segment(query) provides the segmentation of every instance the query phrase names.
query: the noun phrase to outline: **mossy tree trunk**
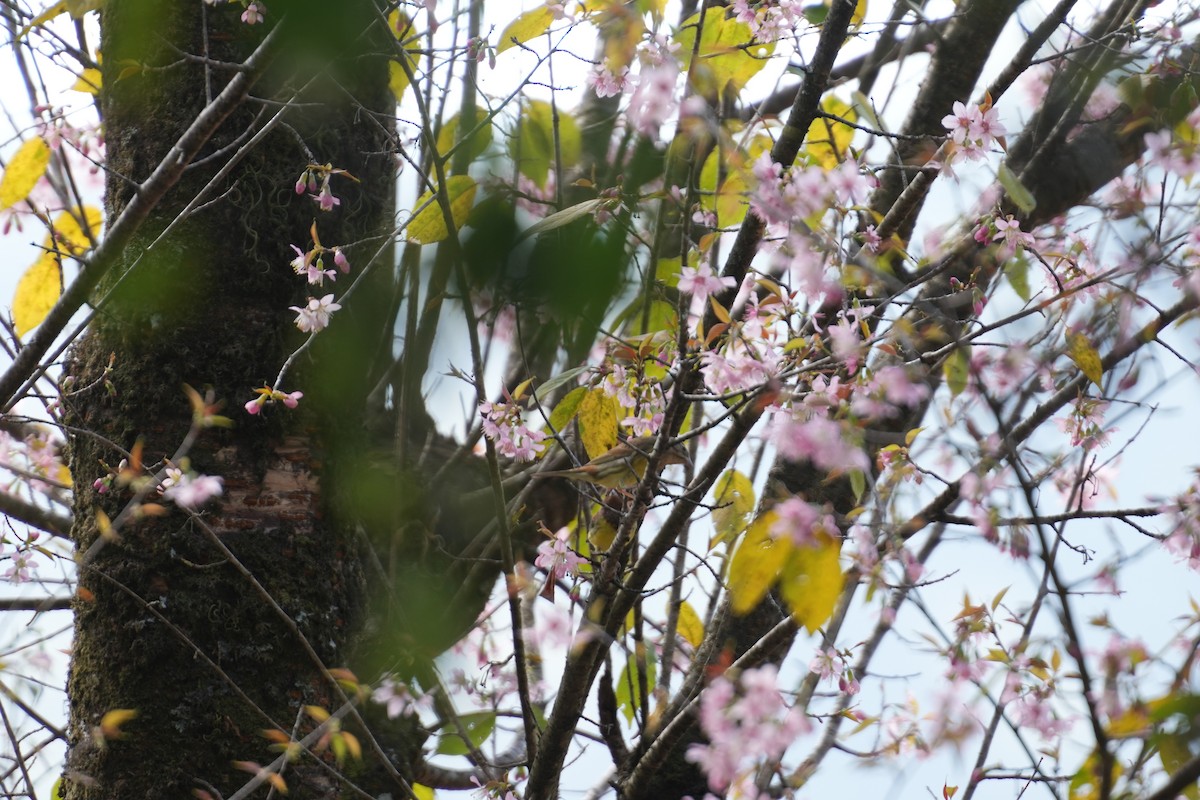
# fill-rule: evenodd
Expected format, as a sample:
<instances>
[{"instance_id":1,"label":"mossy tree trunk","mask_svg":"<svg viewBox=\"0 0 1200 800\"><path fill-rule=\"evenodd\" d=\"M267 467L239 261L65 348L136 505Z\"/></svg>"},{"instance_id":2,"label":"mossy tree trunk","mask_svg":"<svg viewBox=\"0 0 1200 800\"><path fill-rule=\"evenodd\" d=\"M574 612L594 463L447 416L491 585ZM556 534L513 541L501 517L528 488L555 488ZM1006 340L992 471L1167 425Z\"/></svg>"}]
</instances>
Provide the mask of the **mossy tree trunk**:
<instances>
[{"instance_id":1,"label":"mossy tree trunk","mask_svg":"<svg viewBox=\"0 0 1200 800\"><path fill-rule=\"evenodd\" d=\"M337 706L337 697L320 665L340 666L365 605L354 522L342 512L343 464L364 446L363 409L371 373L369 360L387 346L391 266L378 265L282 388L307 390L300 409L251 416L242 409L255 387L272 384L286 358L303 342L287 307L334 290L340 297L374 254L390 220L393 186L392 99L387 87L387 34L369 0L271 2L267 25L244 25L236 5L211 7L197 0L109 0L103 13L104 111L108 164L106 212L111 222L131 200L134 191L275 23L281 27L270 67L147 221L98 293L96 319L67 364L76 391L63 401L74 429L70 464L76 487L76 539L82 562L69 690L71 721L66 796L73 799L188 798L196 789L230 795L249 778L233 761L268 763L274 756L262 729L311 730L303 705ZM195 519L168 504L169 514L132 521L99 548L98 510L115 519L132 497L127 488L102 493L92 487L140 440L149 470L177 451L193 420L183 386L211 393L234 425L205 430L187 454L194 471L223 477L225 494ZM314 216L324 245L345 244L354 272L331 287L309 289L289 268L291 242L306 249ZM292 188L310 160L347 170L362 182L333 178L341 205L326 214ZM218 171L280 108L284 119L163 240L155 240ZM305 758L286 772L291 797L337 797L342 788L323 766ZM138 712L116 732L98 728L114 708Z\"/></svg>"}]
</instances>

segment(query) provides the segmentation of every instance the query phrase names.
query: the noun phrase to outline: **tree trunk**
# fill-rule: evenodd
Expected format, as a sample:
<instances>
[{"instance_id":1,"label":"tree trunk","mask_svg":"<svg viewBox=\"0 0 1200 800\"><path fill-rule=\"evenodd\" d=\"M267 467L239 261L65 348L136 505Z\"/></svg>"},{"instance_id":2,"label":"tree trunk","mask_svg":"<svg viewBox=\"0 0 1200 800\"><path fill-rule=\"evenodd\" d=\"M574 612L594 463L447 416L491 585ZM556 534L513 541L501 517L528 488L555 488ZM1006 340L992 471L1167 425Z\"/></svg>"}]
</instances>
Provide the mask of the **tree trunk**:
<instances>
[{"instance_id":1,"label":"tree trunk","mask_svg":"<svg viewBox=\"0 0 1200 800\"><path fill-rule=\"evenodd\" d=\"M308 703L334 709L338 699L321 665L340 666L365 606L355 530L341 503L344 454L361 452L370 358L379 352L392 279L389 261L378 266L326 332L281 388L303 384L308 395L294 412L277 404L252 417L242 407L257 386L271 385L289 353L303 342L287 307L334 290L340 297L378 248L378 240L363 242L391 220L393 100L387 86L386 37L368 0L271 2L267 25L244 25L235 6L161 0L109 0L103 13L104 111L108 163L106 211L110 223L133 198L136 182L144 180L274 23L280 26L272 64L248 98L231 114L164 202L155 209L93 300L98 314L88 334L73 350L67 368L77 390L64 401L69 424L80 432L71 443L80 585L69 687L70 717L67 798L178 798L199 790L228 797L250 777L234 761L267 763L274 757L263 729L306 732L316 724L301 711ZM193 420L183 386L212 394L233 426L205 430L186 454L194 471L223 477L225 494L194 518L166 502L168 514L132 520L102 544L98 511L115 520L133 496L130 487L94 488L139 440L148 476L177 451ZM289 241L305 249L314 216L324 245L346 244L354 272L331 287L309 288L289 267ZM347 170L358 180L332 179L342 205L325 214L292 187L313 160ZM155 240L236 151L283 106L290 103L283 121L161 241ZM308 757L286 771L291 797L335 797L340 789L332 773ZM118 730L100 724L114 708L138 712Z\"/></svg>"}]
</instances>

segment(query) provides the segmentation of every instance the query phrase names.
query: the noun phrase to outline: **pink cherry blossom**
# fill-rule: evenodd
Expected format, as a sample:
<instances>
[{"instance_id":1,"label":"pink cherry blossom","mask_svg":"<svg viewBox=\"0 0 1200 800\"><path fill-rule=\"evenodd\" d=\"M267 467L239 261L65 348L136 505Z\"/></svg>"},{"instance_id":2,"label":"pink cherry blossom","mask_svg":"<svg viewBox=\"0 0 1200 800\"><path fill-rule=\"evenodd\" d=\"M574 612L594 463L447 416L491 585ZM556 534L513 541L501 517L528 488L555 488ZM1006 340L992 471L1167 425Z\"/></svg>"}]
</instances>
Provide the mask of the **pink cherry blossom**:
<instances>
[{"instance_id":1,"label":"pink cherry blossom","mask_svg":"<svg viewBox=\"0 0 1200 800\"><path fill-rule=\"evenodd\" d=\"M241 22L251 25L263 22L265 17L266 7L260 0L255 0L247 5L241 16Z\"/></svg>"},{"instance_id":2,"label":"pink cherry blossom","mask_svg":"<svg viewBox=\"0 0 1200 800\"><path fill-rule=\"evenodd\" d=\"M690 294L702 300L707 298L711 294L737 285L737 280L732 277L720 277L715 275L710 264L704 263L699 268L683 267L681 273L678 284L679 291Z\"/></svg>"},{"instance_id":3,"label":"pink cherry blossom","mask_svg":"<svg viewBox=\"0 0 1200 800\"><path fill-rule=\"evenodd\" d=\"M305 307L290 307L290 309L297 312L295 323L301 332L318 332L328 326L331 314L341 308L341 304L334 302L334 294L328 294L319 299L310 297Z\"/></svg>"},{"instance_id":4,"label":"pink cherry blossom","mask_svg":"<svg viewBox=\"0 0 1200 800\"><path fill-rule=\"evenodd\" d=\"M218 476L182 474L172 479L172 483L163 493L163 497L174 502L179 506L194 511L210 499L221 495L223 491L223 479Z\"/></svg>"},{"instance_id":5,"label":"pink cherry blossom","mask_svg":"<svg viewBox=\"0 0 1200 800\"><path fill-rule=\"evenodd\" d=\"M552 539L543 542L537 547L538 555L534 562L536 566L547 571L549 580L553 582L566 577L576 575L580 565L588 562L571 549L569 543L572 537L570 529L563 527L557 531Z\"/></svg>"}]
</instances>

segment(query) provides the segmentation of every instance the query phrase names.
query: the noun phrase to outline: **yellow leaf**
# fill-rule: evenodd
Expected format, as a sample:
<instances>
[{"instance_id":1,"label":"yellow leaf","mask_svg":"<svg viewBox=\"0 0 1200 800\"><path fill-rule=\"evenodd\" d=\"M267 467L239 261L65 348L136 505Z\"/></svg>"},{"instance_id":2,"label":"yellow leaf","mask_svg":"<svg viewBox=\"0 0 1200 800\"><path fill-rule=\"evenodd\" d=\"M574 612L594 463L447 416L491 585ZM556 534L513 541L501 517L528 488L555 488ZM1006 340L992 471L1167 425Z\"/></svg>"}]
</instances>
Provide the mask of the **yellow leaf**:
<instances>
[{"instance_id":1,"label":"yellow leaf","mask_svg":"<svg viewBox=\"0 0 1200 800\"><path fill-rule=\"evenodd\" d=\"M680 605L677 626L677 631L683 639L695 648L699 647L703 640L704 634L704 626L699 616L691 604L683 600Z\"/></svg>"},{"instance_id":2,"label":"yellow leaf","mask_svg":"<svg viewBox=\"0 0 1200 800\"><path fill-rule=\"evenodd\" d=\"M588 545L593 552L601 553L609 550L615 540L617 530L605 515L597 508L587 534Z\"/></svg>"},{"instance_id":3,"label":"yellow leaf","mask_svg":"<svg viewBox=\"0 0 1200 800\"><path fill-rule=\"evenodd\" d=\"M306 712L318 723L322 723L329 719L331 715L327 710L320 706L314 705L306 705L305 708Z\"/></svg>"},{"instance_id":4,"label":"yellow leaf","mask_svg":"<svg viewBox=\"0 0 1200 800\"><path fill-rule=\"evenodd\" d=\"M433 788L417 783L412 784L413 793L417 800L434 800L435 792Z\"/></svg>"},{"instance_id":5,"label":"yellow leaf","mask_svg":"<svg viewBox=\"0 0 1200 800\"><path fill-rule=\"evenodd\" d=\"M362 759L362 750L361 745L356 736L347 731L342 731L341 736L351 757L358 761Z\"/></svg>"},{"instance_id":6,"label":"yellow leaf","mask_svg":"<svg viewBox=\"0 0 1200 800\"><path fill-rule=\"evenodd\" d=\"M87 93L93 95L98 94L102 84L101 73L99 69L95 68L86 68L80 75L75 83L71 88L72 90Z\"/></svg>"},{"instance_id":7,"label":"yellow leaf","mask_svg":"<svg viewBox=\"0 0 1200 800\"><path fill-rule=\"evenodd\" d=\"M717 300L714 295L710 295L709 298L711 306L717 319L723 323L730 324L731 320L729 313Z\"/></svg>"},{"instance_id":8,"label":"yellow leaf","mask_svg":"<svg viewBox=\"0 0 1200 800\"><path fill-rule=\"evenodd\" d=\"M528 41L546 32L554 20L554 14L548 6L543 5L520 15L505 27L498 40L496 54L502 53L518 44Z\"/></svg>"},{"instance_id":9,"label":"yellow leaf","mask_svg":"<svg viewBox=\"0 0 1200 800\"><path fill-rule=\"evenodd\" d=\"M749 25L732 18L726 19L720 8L705 12L698 53L700 61L691 69L690 79L697 90L710 97L720 93L727 85L731 85L734 92L740 92L747 82L765 66L775 47L774 43L767 44L754 42ZM697 13L684 22L675 39L680 45L679 52L685 67L689 67L701 14Z\"/></svg>"},{"instance_id":10,"label":"yellow leaf","mask_svg":"<svg viewBox=\"0 0 1200 800\"><path fill-rule=\"evenodd\" d=\"M744 218L748 206L747 197L753 183L752 166L761 153L769 151L772 143L769 137L764 134L757 134L746 147L731 151L726 147L713 148L706 159L700 173L699 182L701 207L716 213L718 226L727 227L739 224ZM726 127L730 136L735 136L740 132L736 126L727 123Z\"/></svg>"},{"instance_id":11,"label":"yellow leaf","mask_svg":"<svg viewBox=\"0 0 1200 800\"><path fill-rule=\"evenodd\" d=\"M748 477L736 470L727 470L717 481L714 487L714 508L712 514L718 541L732 543L745 527L749 516L755 506L755 494L752 483Z\"/></svg>"},{"instance_id":12,"label":"yellow leaf","mask_svg":"<svg viewBox=\"0 0 1200 800\"><path fill-rule=\"evenodd\" d=\"M510 139L508 148L509 156L517 165L520 172L540 187L544 187L551 167L556 167L556 158L560 152L563 168L573 166L581 155L582 139L580 130L574 119L568 115L559 115L556 128L553 109L548 102L540 100L526 100L523 104L516 134ZM555 146L556 134L559 141L557 152Z\"/></svg>"},{"instance_id":13,"label":"yellow leaf","mask_svg":"<svg viewBox=\"0 0 1200 800\"><path fill-rule=\"evenodd\" d=\"M1068 344L1068 356L1080 369L1089 380L1099 388L1103 388L1101 384L1103 369L1100 357L1085 335L1080 333L1072 333L1067 336Z\"/></svg>"},{"instance_id":14,"label":"yellow leaf","mask_svg":"<svg viewBox=\"0 0 1200 800\"><path fill-rule=\"evenodd\" d=\"M62 279L60 267L53 254L44 252L21 278L16 289L13 302L13 319L18 336L22 336L43 321L60 296L62 289Z\"/></svg>"},{"instance_id":15,"label":"yellow leaf","mask_svg":"<svg viewBox=\"0 0 1200 800\"><path fill-rule=\"evenodd\" d=\"M44 173L49 162L51 153L50 148L41 137L34 137L24 142L7 166L0 182L0 211L9 208L25 199Z\"/></svg>"},{"instance_id":16,"label":"yellow leaf","mask_svg":"<svg viewBox=\"0 0 1200 800\"><path fill-rule=\"evenodd\" d=\"M401 101L410 83L408 76L399 62L395 61L389 61L388 65L389 71L389 87L395 97L397 102Z\"/></svg>"},{"instance_id":17,"label":"yellow leaf","mask_svg":"<svg viewBox=\"0 0 1200 800\"><path fill-rule=\"evenodd\" d=\"M589 459L593 459L607 451L618 443L618 411L616 398L607 396L601 389L593 389L588 391L581 400L577 414L581 439Z\"/></svg>"},{"instance_id":18,"label":"yellow leaf","mask_svg":"<svg viewBox=\"0 0 1200 800\"><path fill-rule=\"evenodd\" d=\"M787 536L776 540L769 531L778 516L773 512L767 512L754 521L749 527L734 554L730 567L728 581L732 607L735 614L743 615L754 609L775 583L794 545Z\"/></svg>"},{"instance_id":19,"label":"yellow leaf","mask_svg":"<svg viewBox=\"0 0 1200 800\"><path fill-rule=\"evenodd\" d=\"M59 2L55 3L32 19L29 24L25 26L17 33L16 40L19 41L27 35L33 28L42 26L67 10L67 4L66 0L59 0Z\"/></svg>"},{"instance_id":20,"label":"yellow leaf","mask_svg":"<svg viewBox=\"0 0 1200 800\"><path fill-rule=\"evenodd\" d=\"M820 543L814 547L794 547L780 580L782 596L797 622L811 633L815 633L830 617L843 586L844 577L840 567L839 558L841 540L819 532L816 537Z\"/></svg>"},{"instance_id":21,"label":"yellow leaf","mask_svg":"<svg viewBox=\"0 0 1200 800\"><path fill-rule=\"evenodd\" d=\"M408 240L420 244L430 244L445 240L449 234L440 204L435 201L419 212L410 222L407 229ZM464 174L447 178L447 192L450 202L450 213L456 229L461 227L465 222L473 205L477 185L473 178ZM435 195L432 191L426 191L417 201L413 209L419 208Z\"/></svg>"},{"instance_id":22,"label":"yellow leaf","mask_svg":"<svg viewBox=\"0 0 1200 800\"><path fill-rule=\"evenodd\" d=\"M1128 739L1132 738L1143 739L1151 732L1152 727L1150 719L1145 710L1136 707L1128 709L1109 721L1106 727L1109 737L1116 739Z\"/></svg>"},{"instance_id":23,"label":"yellow leaf","mask_svg":"<svg viewBox=\"0 0 1200 800\"><path fill-rule=\"evenodd\" d=\"M868 6L868 0L858 0L854 11L851 18L849 29L852 31L857 31L865 18Z\"/></svg>"},{"instance_id":24,"label":"yellow leaf","mask_svg":"<svg viewBox=\"0 0 1200 800\"><path fill-rule=\"evenodd\" d=\"M805 151L812 160L826 170L834 169L844 158L856 130L838 121L823 117L819 117L813 121L807 133ZM857 122L857 113L851 105L834 96L830 95L821 101L821 111L850 122Z\"/></svg>"},{"instance_id":25,"label":"yellow leaf","mask_svg":"<svg viewBox=\"0 0 1200 800\"><path fill-rule=\"evenodd\" d=\"M85 206L82 211L77 207L68 212L60 213L52 225L58 249L70 255L79 256L93 246L93 239L98 238L102 219L102 212L94 206ZM47 249L53 249L55 242L48 238L46 244ZM87 227L87 232L80 226L80 217Z\"/></svg>"},{"instance_id":26,"label":"yellow leaf","mask_svg":"<svg viewBox=\"0 0 1200 800\"><path fill-rule=\"evenodd\" d=\"M118 739L123 737L121 726L134 719L138 716L138 711L134 709L112 709L104 714L100 723L99 730L105 739Z\"/></svg>"},{"instance_id":27,"label":"yellow leaf","mask_svg":"<svg viewBox=\"0 0 1200 800\"><path fill-rule=\"evenodd\" d=\"M410 83L408 75L401 63L393 59L389 64L389 87L399 103ZM398 9L391 12L388 18L390 29L398 41L403 42L412 37L414 31L411 19ZM408 64L409 70L415 74L418 65L417 56L412 49L406 49L404 57Z\"/></svg>"}]
</instances>

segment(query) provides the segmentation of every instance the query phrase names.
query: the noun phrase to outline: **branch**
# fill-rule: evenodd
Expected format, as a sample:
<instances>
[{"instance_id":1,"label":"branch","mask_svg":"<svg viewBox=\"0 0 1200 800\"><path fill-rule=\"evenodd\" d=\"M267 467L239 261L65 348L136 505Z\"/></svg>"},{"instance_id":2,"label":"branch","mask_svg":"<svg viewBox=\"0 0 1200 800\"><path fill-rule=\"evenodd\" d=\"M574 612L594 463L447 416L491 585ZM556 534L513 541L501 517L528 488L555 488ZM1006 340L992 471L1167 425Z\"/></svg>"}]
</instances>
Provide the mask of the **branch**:
<instances>
[{"instance_id":1,"label":"branch","mask_svg":"<svg viewBox=\"0 0 1200 800\"><path fill-rule=\"evenodd\" d=\"M43 598L0 598L0 612L13 611L30 611L39 613L47 611L64 610L71 610L73 598L68 596L56 597L55 596Z\"/></svg>"},{"instance_id":2,"label":"branch","mask_svg":"<svg viewBox=\"0 0 1200 800\"><path fill-rule=\"evenodd\" d=\"M839 0L833 3L824 24L811 62L806 69L806 75L793 104L785 126L771 150L771 160L788 167L792 165L818 112L820 99L828 87L835 59L846 38L855 4L852 0ZM723 268L722 277L734 277L737 283L714 297L721 306L731 308L751 262L756 254L765 230L765 223L751 208L747 213ZM711 304L702 327L707 330L716 322Z\"/></svg>"},{"instance_id":3,"label":"branch","mask_svg":"<svg viewBox=\"0 0 1200 800\"><path fill-rule=\"evenodd\" d=\"M7 493L0 492L0 514L19 521L60 538L69 538L73 522L72 517L68 515L58 514L51 510L41 508L34 504Z\"/></svg>"}]
</instances>

